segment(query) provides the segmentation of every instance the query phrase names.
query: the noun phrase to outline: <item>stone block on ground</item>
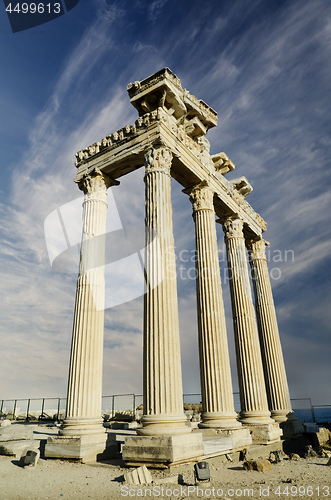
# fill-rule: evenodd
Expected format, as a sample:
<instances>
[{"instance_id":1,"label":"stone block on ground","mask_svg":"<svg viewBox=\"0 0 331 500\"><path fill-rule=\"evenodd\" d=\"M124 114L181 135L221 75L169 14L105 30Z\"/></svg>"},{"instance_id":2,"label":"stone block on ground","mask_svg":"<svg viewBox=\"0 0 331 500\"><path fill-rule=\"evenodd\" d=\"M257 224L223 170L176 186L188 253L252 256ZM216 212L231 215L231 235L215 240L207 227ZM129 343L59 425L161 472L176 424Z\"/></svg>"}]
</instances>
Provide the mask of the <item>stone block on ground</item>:
<instances>
[{"instance_id":1,"label":"stone block on ground","mask_svg":"<svg viewBox=\"0 0 331 500\"><path fill-rule=\"evenodd\" d=\"M295 453L291 453L289 456L290 460L295 460L293 461L300 460L300 456L299 455Z\"/></svg>"},{"instance_id":2,"label":"stone block on ground","mask_svg":"<svg viewBox=\"0 0 331 500\"><path fill-rule=\"evenodd\" d=\"M319 446L322 446L329 442L331 439L331 431L328 429L324 427L320 427L318 433L316 433L316 441L317 441Z\"/></svg>"},{"instance_id":3,"label":"stone block on ground","mask_svg":"<svg viewBox=\"0 0 331 500\"><path fill-rule=\"evenodd\" d=\"M139 485L148 484L152 483L152 476L151 474L145 465L142 466L130 472L124 474L124 481L129 484Z\"/></svg>"},{"instance_id":4,"label":"stone block on ground","mask_svg":"<svg viewBox=\"0 0 331 500\"><path fill-rule=\"evenodd\" d=\"M33 438L33 429L28 426L20 424L12 424L14 425L9 425L5 427L0 427L0 443L9 441L32 440Z\"/></svg>"},{"instance_id":5,"label":"stone block on ground","mask_svg":"<svg viewBox=\"0 0 331 500\"><path fill-rule=\"evenodd\" d=\"M0 443L0 455L15 456L16 458L20 458L23 452L27 449L33 449L37 450L40 445L40 440L22 440L20 441L6 441Z\"/></svg>"},{"instance_id":6,"label":"stone block on ground","mask_svg":"<svg viewBox=\"0 0 331 500\"><path fill-rule=\"evenodd\" d=\"M0 422L0 428L3 428L8 426L11 425L11 421L7 419L4 419L4 420Z\"/></svg>"},{"instance_id":7,"label":"stone block on ground","mask_svg":"<svg viewBox=\"0 0 331 500\"><path fill-rule=\"evenodd\" d=\"M243 466L245 470L255 470L259 472L266 472L270 470L272 470L272 466L270 462L267 460L251 460L253 461L248 461L244 462Z\"/></svg>"},{"instance_id":8,"label":"stone block on ground","mask_svg":"<svg viewBox=\"0 0 331 500\"><path fill-rule=\"evenodd\" d=\"M19 463L20 467L30 466L34 466L37 464L40 457L40 451L38 450L27 450L29 451L24 452L21 457Z\"/></svg>"}]
</instances>

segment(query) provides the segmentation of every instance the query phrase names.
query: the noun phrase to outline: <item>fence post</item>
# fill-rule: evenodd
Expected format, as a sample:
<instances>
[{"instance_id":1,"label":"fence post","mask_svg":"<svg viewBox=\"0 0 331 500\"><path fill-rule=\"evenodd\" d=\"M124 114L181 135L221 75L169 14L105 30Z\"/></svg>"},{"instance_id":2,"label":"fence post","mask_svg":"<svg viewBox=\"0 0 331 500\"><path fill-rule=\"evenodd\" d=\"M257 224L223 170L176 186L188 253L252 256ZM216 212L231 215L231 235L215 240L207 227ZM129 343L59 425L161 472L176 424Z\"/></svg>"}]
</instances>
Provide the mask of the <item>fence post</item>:
<instances>
[{"instance_id":1,"label":"fence post","mask_svg":"<svg viewBox=\"0 0 331 500\"><path fill-rule=\"evenodd\" d=\"M115 395L113 395L112 398L112 418L114 418L115 414L114 412L115 408Z\"/></svg>"},{"instance_id":2,"label":"fence post","mask_svg":"<svg viewBox=\"0 0 331 500\"><path fill-rule=\"evenodd\" d=\"M1 403L0 415L2 416L2 413L4 400L2 400Z\"/></svg>"},{"instance_id":3,"label":"fence post","mask_svg":"<svg viewBox=\"0 0 331 500\"><path fill-rule=\"evenodd\" d=\"M313 423L316 423L314 408L314 407L311 402L311 399L309 398L311 408L312 418L313 419Z\"/></svg>"},{"instance_id":4,"label":"fence post","mask_svg":"<svg viewBox=\"0 0 331 500\"><path fill-rule=\"evenodd\" d=\"M59 421L60 406L60 397L58 400L57 416L57 421Z\"/></svg>"},{"instance_id":5,"label":"fence post","mask_svg":"<svg viewBox=\"0 0 331 500\"><path fill-rule=\"evenodd\" d=\"M40 418L42 418L44 413L44 408L45 398L43 398L42 401L42 405Z\"/></svg>"},{"instance_id":6,"label":"fence post","mask_svg":"<svg viewBox=\"0 0 331 500\"><path fill-rule=\"evenodd\" d=\"M28 399L27 410L26 419L28 422L29 418L29 414L30 404L30 399Z\"/></svg>"},{"instance_id":7,"label":"fence post","mask_svg":"<svg viewBox=\"0 0 331 500\"><path fill-rule=\"evenodd\" d=\"M135 420L135 416L136 402L136 397L134 393L133 396L133 416Z\"/></svg>"},{"instance_id":8,"label":"fence post","mask_svg":"<svg viewBox=\"0 0 331 500\"><path fill-rule=\"evenodd\" d=\"M13 420L17 419L16 418L15 415L17 403L17 400L14 400L13 416Z\"/></svg>"}]
</instances>

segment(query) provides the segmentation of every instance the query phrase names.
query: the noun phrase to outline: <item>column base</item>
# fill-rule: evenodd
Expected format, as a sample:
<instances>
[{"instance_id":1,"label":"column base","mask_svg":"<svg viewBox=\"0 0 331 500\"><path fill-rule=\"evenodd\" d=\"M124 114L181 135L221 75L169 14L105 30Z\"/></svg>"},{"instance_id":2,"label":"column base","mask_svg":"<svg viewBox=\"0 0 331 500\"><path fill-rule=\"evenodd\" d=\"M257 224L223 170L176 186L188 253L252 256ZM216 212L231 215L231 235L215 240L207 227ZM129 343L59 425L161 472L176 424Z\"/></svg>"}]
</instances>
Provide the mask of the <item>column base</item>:
<instances>
[{"instance_id":1,"label":"column base","mask_svg":"<svg viewBox=\"0 0 331 500\"><path fill-rule=\"evenodd\" d=\"M185 413L178 415L168 414L148 415L144 415L141 420L142 427L137 430L137 434L140 436L153 436L180 435L192 432L190 428L186 425L187 419Z\"/></svg>"},{"instance_id":2,"label":"column base","mask_svg":"<svg viewBox=\"0 0 331 500\"><path fill-rule=\"evenodd\" d=\"M94 435L68 436L52 436L48 437L45 449L45 457L50 458L73 459L85 462L90 462L105 459L110 459L116 457L117 451L116 435L104 432L103 434Z\"/></svg>"},{"instance_id":3,"label":"column base","mask_svg":"<svg viewBox=\"0 0 331 500\"><path fill-rule=\"evenodd\" d=\"M280 441L283 432L278 423L274 422L270 424L265 424L257 425L249 424L245 425L250 431L252 439L252 444L269 444L275 442Z\"/></svg>"},{"instance_id":4,"label":"column base","mask_svg":"<svg viewBox=\"0 0 331 500\"><path fill-rule=\"evenodd\" d=\"M96 434L100 434L104 435L105 429L103 426L103 420L100 418L88 418L66 417L59 431L59 435L64 436L79 436Z\"/></svg>"},{"instance_id":5,"label":"column base","mask_svg":"<svg viewBox=\"0 0 331 500\"><path fill-rule=\"evenodd\" d=\"M271 418L277 422L279 423L287 421L289 413L289 412L294 413L290 411L292 410L287 409L283 410L271 410Z\"/></svg>"},{"instance_id":6,"label":"column base","mask_svg":"<svg viewBox=\"0 0 331 500\"><path fill-rule=\"evenodd\" d=\"M273 424L276 422L271 418L270 417L271 413L267 410L261 410L259 411L244 411L240 412L240 416L239 421L243 423L241 424L254 425L266 425Z\"/></svg>"},{"instance_id":7,"label":"column base","mask_svg":"<svg viewBox=\"0 0 331 500\"><path fill-rule=\"evenodd\" d=\"M229 414L218 412L204 412L201 417L203 421L198 424L198 427L202 429L206 428L231 429L239 429L243 426L237 419L237 413L227 413Z\"/></svg>"},{"instance_id":8,"label":"column base","mask_svg":"<svg viewBox=\"0 0 331 500\"><path fill-rule=\"evenodd\" d=\"M167 436L130 436L126 437L124 445L122 449L122 458L128 466L134 465L144 464L156 467L166 467L171 465L200 460L204 453L204 447L201 433L192 433L188 434Z\"/></svg>"}]
</instances>

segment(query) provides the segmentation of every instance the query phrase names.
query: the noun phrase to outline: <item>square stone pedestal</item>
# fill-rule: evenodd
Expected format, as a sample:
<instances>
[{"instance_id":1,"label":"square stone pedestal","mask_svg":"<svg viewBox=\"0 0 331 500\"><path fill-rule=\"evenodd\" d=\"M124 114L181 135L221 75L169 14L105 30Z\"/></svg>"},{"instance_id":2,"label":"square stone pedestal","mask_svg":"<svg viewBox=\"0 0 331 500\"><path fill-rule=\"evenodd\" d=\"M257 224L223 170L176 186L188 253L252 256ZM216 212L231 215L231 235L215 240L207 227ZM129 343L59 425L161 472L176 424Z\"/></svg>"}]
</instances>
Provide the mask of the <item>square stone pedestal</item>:
<instances>
[{"instance_id":1,"label":"square stone pedestal","mask_svg":"<svg viewBox=\"0 0 331 500\"><path fill-rule=\"evenodd\" d=\"M280 441L283 432L278 423L274 422L276 423L256 425L252 424L244 424L250 431L252 439L252 444L268 444Z\"/></svg>"},{"instance_id":2,"label":"square stone pedestal","mask_svg":"<svg viewBox=\"0 0 331 500\"><path fill-rule=\"evenodd\" d=\"M302 436L302 435L304 431L304 427L301 421L294 417L290 418L284 422L280 422L280 426L283 432L283 438L286 439L296 438Z\"/></svg>"},{"instance_id":3,"label":"square stone pedestal","mask_svg":"<svg viewBox=\"0 0 331 500\"><path fill-rule=\"evenodd\" d=\"M186 434L167 436L130 436L126 437L124 445L122 449L122 458L127 465L135 465L144 464L156 467L163 467L175 464L189 462L193 460L200 460L204 453L204 447L201 433Z\"/></svg>"},{"instance_id":4,"label":"square stone pedestal","mask_svg":"<svg viewBox=\"0 0 331 500\"><path fill-rule=\"evenodd\" d=\"M244 449L252 444L252 439L249 428L244 427L237 429L229 429L225 430L221 429L201 429L200 431L203 437L204 451L204 458L210 458L214 456L224 455L230 453Z\"/></svg>"},{"instance_id":5,"label":"square stone pedestal","mask_svg":"<svg viewBox=\"0 0 331 500\"><path fill-rule=\"evenodd\" d=\"M48 437L45 449L45 458L75 459L87 462L113 458L117 456L117 451L116 434L105 433L103 434L75 436L52 436Z\"/></svg>"}]
</instances>

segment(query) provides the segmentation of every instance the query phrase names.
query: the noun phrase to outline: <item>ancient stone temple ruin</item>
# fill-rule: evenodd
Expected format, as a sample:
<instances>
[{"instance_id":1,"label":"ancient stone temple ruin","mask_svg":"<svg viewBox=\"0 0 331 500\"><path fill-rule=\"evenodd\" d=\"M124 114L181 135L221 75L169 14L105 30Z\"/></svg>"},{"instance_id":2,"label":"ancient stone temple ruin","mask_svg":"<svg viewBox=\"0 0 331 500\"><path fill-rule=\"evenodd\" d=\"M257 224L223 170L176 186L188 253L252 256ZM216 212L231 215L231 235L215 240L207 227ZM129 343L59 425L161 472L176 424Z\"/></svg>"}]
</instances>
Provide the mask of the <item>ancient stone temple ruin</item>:
<instances>
[{"instance_id":1,"label":"ancient stone temple ruin","mask_svg":"<svg viewBox=\"0 0 331 500\"><path fill-rule=\"evenodd\" d=\"M45 456L93 459L106 448L107 435L101 419L101 397L104 317L104 280L103 267L107 188L119 184L117 179L136 169L144 167L146 215L145 224L147 228L145 254L146 291L144 299L143 394L144 414L136 436L127 437L123 449L123 458L128 464L149 463L176 463L208 456L207 442L212 440L214 454L245 448L251 444L268 444L279 441L282 434L293 436L301 432L301 423L293 416L264 247L268 244L262 236L267 224L245 199L252 189L245 176L228 181L225 175L234 169L234 164L224 152L210 156L210 145L205 136L208 130L217 125L217 113L204 102L183 89L180 80L166 67L142 81L127 85L130 101L140 114L134 125L127 125L76 154L77 185L85 193L80 271L77 286L66 416L58 437L48 439ZM203 411L199 429L193 431L186 424L183 402L177 296L171 198L171 177L181 184L192 205L195 226L197 261L196 268L197 307L201 388ZM234 409L233 395L219 264L215 221L223 226L227 253L241 408L239 420ZM247 247L255 299L253 303L246 253ZM97 237L97 244L86 244Z\"/></svg>"}]
</instances>

